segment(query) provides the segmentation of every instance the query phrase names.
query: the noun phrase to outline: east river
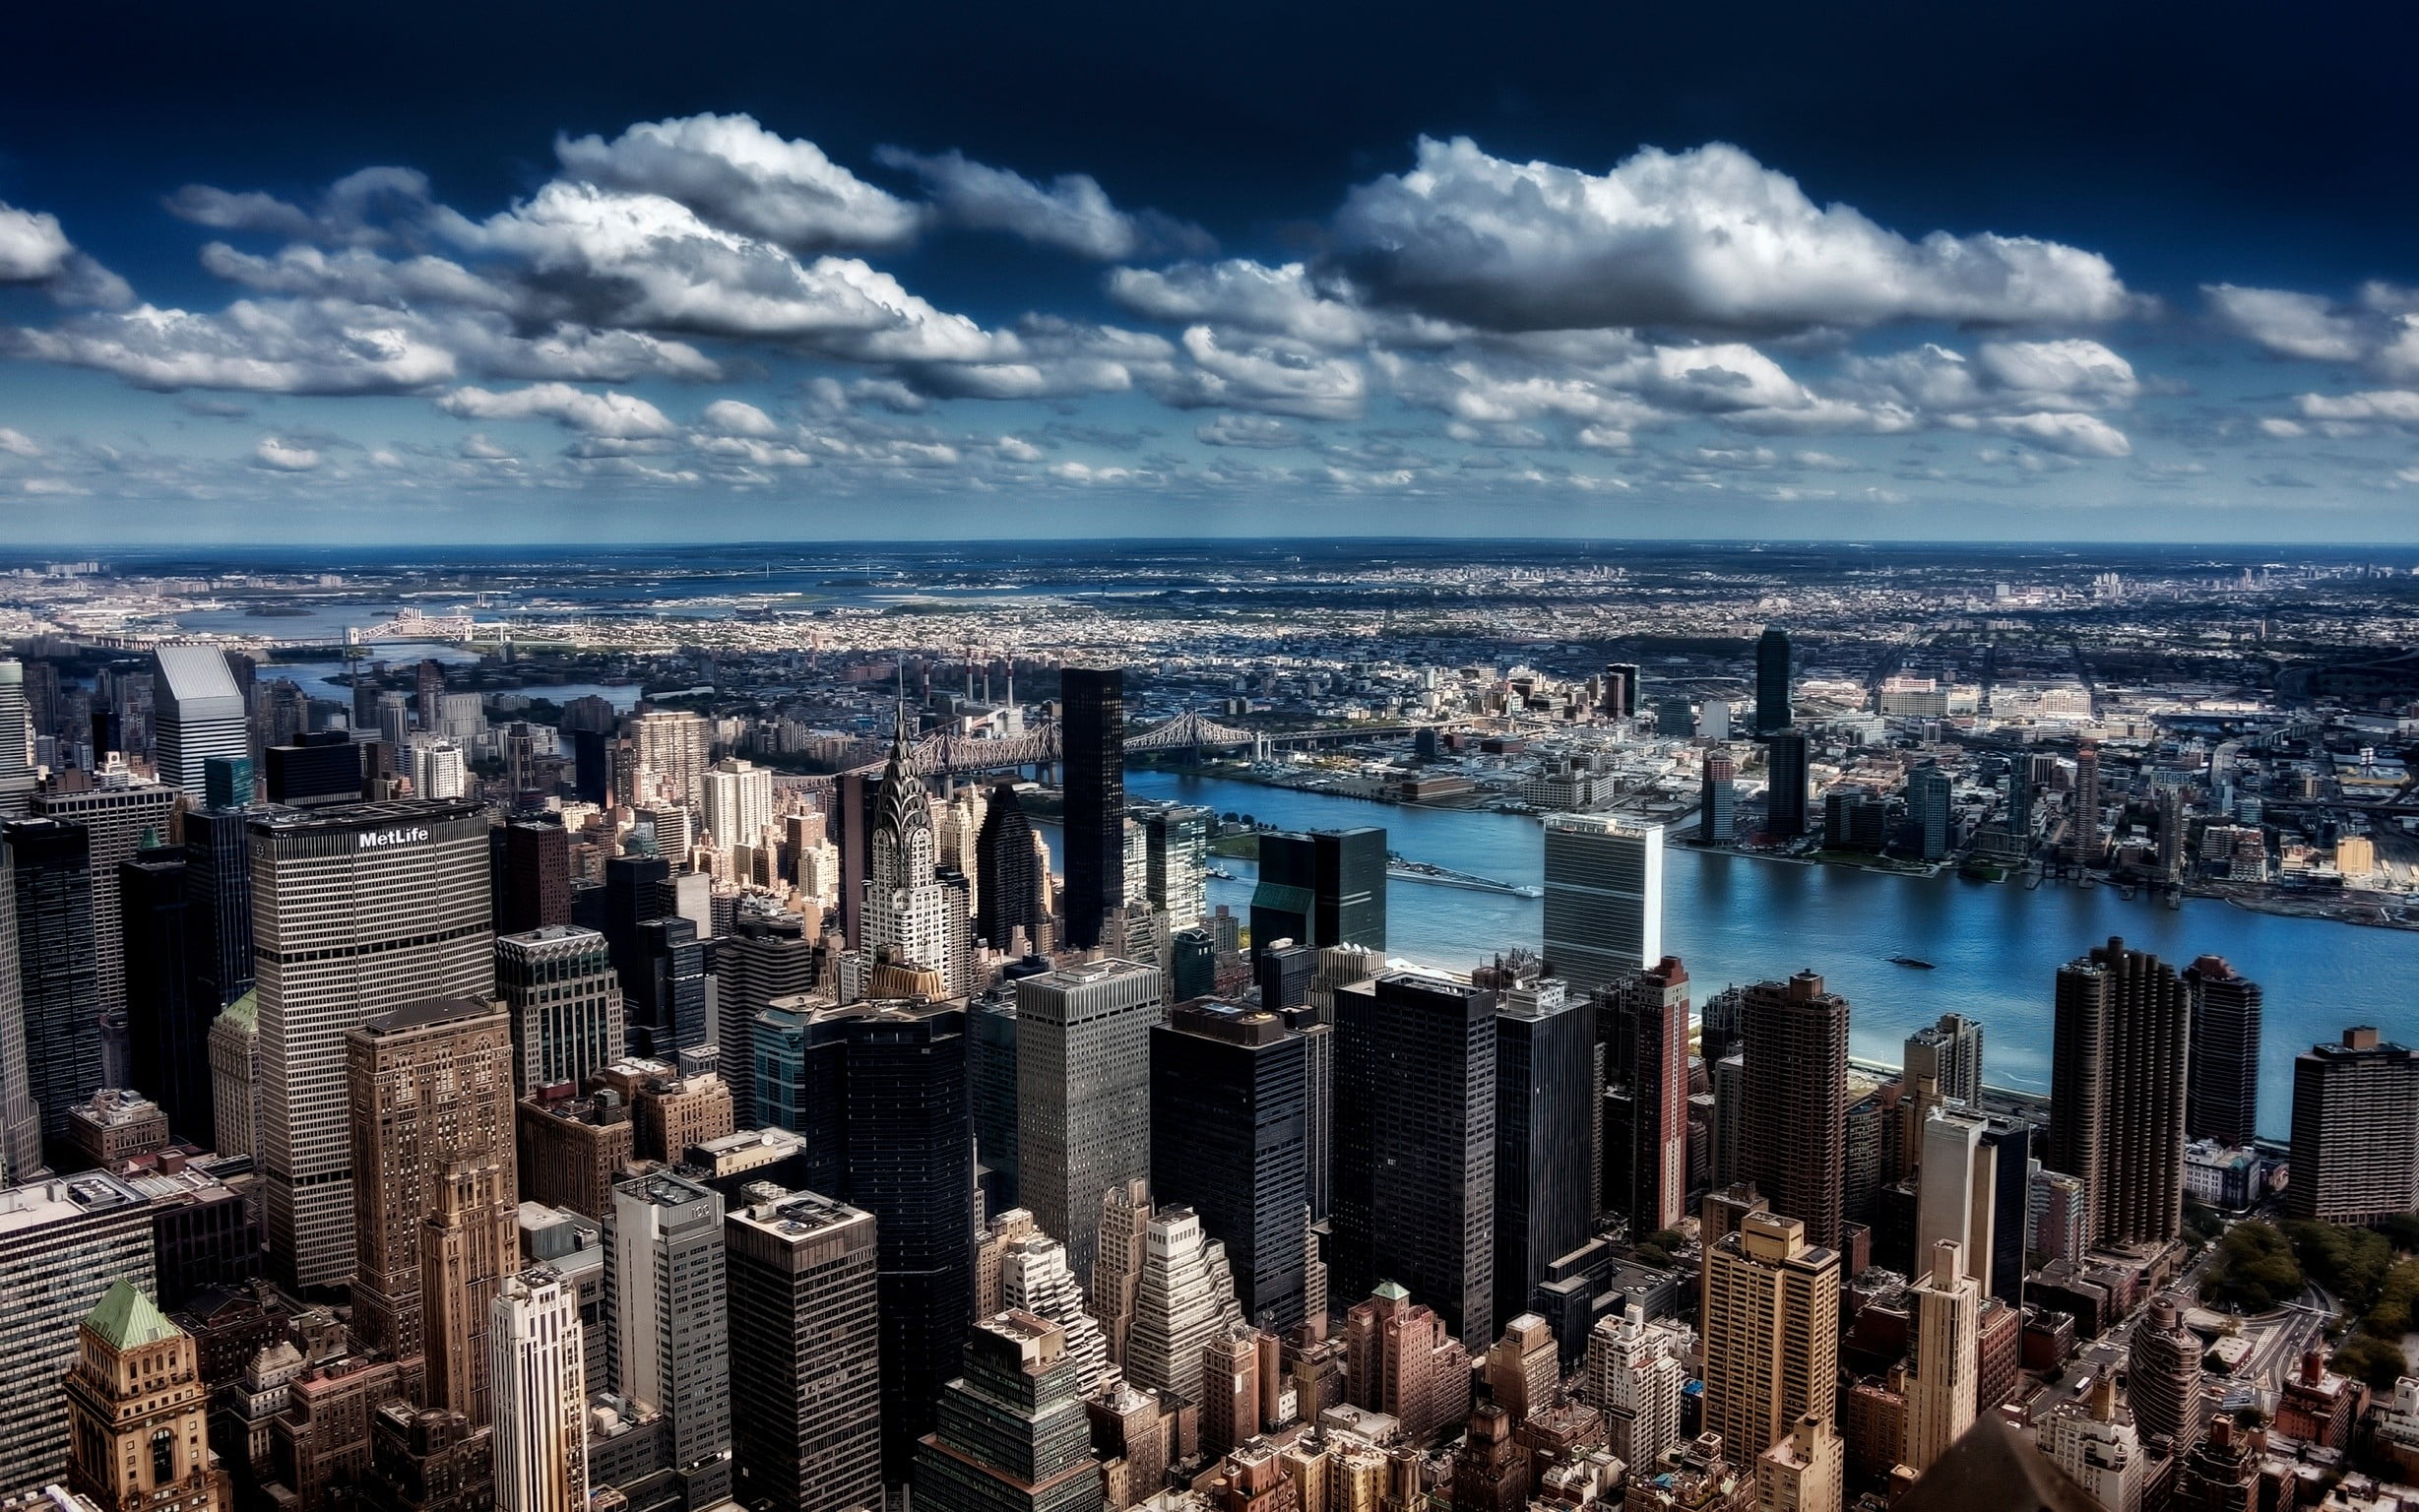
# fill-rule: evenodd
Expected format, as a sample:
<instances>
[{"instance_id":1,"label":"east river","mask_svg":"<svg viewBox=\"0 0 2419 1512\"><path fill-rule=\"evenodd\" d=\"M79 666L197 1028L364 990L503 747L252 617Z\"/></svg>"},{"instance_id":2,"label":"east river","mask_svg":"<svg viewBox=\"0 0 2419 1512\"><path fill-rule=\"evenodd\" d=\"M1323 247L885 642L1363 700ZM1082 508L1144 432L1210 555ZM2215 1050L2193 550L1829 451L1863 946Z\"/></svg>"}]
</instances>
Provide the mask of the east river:
<instances>
[{"instance_id":1,"label":"east river","mask_svg":"<svg viewBox=\"0 0 2419 1512\"><path fill-rule=\"evenodd\" d=\"M1991 1084L2046 1093L2056 968L2115 934L2181 967L2202 953L2220 954L2265 989L2260 1129L2274 1138L2288 1134L2293 1055L2352 1024L2373 1024L2407 1043L2419 1030L2419 933L2260 914L2215 901L2190 900L2173 910L2141 893L2129 902L2115 889L1916 878L1695 850L1667 845L1663 948L1685 959L1698 1003L1722 987L1814 970L1851 1001L1853 1054L1896 1064L1907 1033L1954 1010L1986 1025L1985 1073ZM1129 796L1185 802L1296 829L1384 826L1392 849L1410 858L1517 884L1542 884L1542 840L1535 818L1487 812L1416 808L1162 771L1128 772ZM1465 970L1510 948L1541 945L1542 902L1396 877L1388 885L1388 955L1426 965ZM1250 861L1217 858L1236 880L1210 880L1210 901L1245 914L1254 879ZM1891 964L1902 953L1936 963L1931 972Z\"/></svg>"}]
</instances>

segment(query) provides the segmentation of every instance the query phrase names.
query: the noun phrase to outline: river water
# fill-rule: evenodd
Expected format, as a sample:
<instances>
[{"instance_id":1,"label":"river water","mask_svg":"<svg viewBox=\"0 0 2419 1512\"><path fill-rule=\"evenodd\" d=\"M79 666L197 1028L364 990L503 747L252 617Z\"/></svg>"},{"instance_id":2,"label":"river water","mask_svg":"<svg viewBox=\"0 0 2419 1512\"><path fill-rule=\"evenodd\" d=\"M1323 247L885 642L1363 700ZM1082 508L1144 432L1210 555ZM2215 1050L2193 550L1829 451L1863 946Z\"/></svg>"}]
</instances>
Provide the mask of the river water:
<instances>
[{"instance_id":1,"label":"river water","mask_svg":"<svg viewBox=\"0 0 2419 1512\"><path fill-rule=\"evenodd\" d=\"M2289 1132L2292 1056L2351 1024L2370 1023L2407 1043L2419 1030L2419 933L2256 914L2214 901L2188 899L2180 910L2111 889L1924 879L1667 848L1664 948L1685 958L1698 1003L1722 987L1813 969L1851 1001L1853 1053L1896 1064L1905 1035L1953 1010L1986 1025L1985 1073L1992 1084L2047 1093L2056 968L2115 934L2180 966L2202 953L2220 954L2265 989L2260 1129L2280 1139ZM1129 796L1187 802L1298 829L1383 825L1391 847L1409 857L1515 883L1542 884L1542 838L1535 818L1484 812L1414 808L1167 772L1128 772ZM1396 878L1388 886L1388 954L1426 965L1465 970L1504 949L1541 946L1542 902ZM1237 880L1210 882L1210 900L1245 913L1253 881L1250 862L1220 859ZM1936 963L1933 972L1896 966L1887 958L1904 953Z\"/></svg>"}]
</instances>

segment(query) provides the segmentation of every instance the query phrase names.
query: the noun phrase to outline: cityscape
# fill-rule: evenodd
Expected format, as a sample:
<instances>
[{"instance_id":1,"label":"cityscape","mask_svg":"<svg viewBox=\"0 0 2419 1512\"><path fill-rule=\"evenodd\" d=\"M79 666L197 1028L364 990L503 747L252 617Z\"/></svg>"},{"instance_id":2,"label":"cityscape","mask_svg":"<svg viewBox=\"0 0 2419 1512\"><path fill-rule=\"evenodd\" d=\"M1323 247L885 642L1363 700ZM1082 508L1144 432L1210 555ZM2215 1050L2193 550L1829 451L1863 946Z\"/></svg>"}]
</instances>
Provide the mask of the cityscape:
<instances>
[{"instance_id":1,"label":"cityscape","mask_svg":"<svg viewBox=\"0 0 2419 1512\"><path fill-rule=\"evenodd\" d=\"M0 1512L2419 1512L2419 27L2391 8L1625 4L258 4L15 7L0 84Z\"/></svg>"},{"instance_id":2,"label":"cityscape","mask_svg":"<svg viewBox=\"0 0 2419 1512\"><path fill-rule=\"evenodd\" d=\"M2409 553L1372 544L679 549L591 563L533 551L301 566L244 550L19 562L0 585L11 659L0 662L0 1280L14 1305L1 1420L14 1507L202 1512L254 1508L1404 1512L1620 1504L1630 1512L1878 1512L1948 1476L2030 1474L2108 1512L2295 1503L2389 1507L2418 1473L2419 1054L2400 1043L2419 800L2409 797L2410 673L2390 644L2419 564Z\"/></svg>"}]
</instances>

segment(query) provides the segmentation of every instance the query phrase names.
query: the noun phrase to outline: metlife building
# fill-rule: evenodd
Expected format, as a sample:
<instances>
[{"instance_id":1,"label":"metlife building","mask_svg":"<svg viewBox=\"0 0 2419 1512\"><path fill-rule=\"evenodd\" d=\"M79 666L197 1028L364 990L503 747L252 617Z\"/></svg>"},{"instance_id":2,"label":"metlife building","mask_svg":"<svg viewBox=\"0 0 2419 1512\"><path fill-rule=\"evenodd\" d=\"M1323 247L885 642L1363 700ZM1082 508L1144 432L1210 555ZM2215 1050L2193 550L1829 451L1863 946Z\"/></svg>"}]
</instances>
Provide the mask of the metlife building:
<instances>
[{"instance_id":1,"label":"metlife building","mask_svg":"<svg viewBox=\"0 0 2419 1512\"><path fill-rule=\"evenodd\" d=\"M445 997L486 999L492 995L488 821L483 803L459 800L395 800L256 812L249 821L259 1035L260 1149L273 1264L281 1280L298 1288L340 1285L353 1274L354 1221L345 1036L359 1024L420 1000Z\"/></svg>"}]
</instances>

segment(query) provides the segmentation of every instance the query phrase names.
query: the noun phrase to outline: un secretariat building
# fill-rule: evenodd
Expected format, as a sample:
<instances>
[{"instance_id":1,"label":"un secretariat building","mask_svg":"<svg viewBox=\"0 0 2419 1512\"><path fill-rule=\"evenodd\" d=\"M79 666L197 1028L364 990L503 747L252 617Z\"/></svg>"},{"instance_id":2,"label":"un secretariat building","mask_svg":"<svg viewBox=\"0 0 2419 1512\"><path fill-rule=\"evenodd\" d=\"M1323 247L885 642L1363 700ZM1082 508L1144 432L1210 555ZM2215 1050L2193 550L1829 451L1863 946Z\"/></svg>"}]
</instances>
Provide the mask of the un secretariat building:
<instances>
[{"instance_id":1,"label":"un secretariat building","mask_svg":"<svg viewBox=\"0 0 2419 1512\"><path fill-rule=\"evenodd\" d=\"M346 1035L358 1024L426 998L492 996L488 822L483 803L456 800L391 800L255 812L249 823L258 1015L260 1148L272 1258L281 1280L297 1287L342 1285L353 1272L354 1251Z\"/></svg>"}]
</instances>

